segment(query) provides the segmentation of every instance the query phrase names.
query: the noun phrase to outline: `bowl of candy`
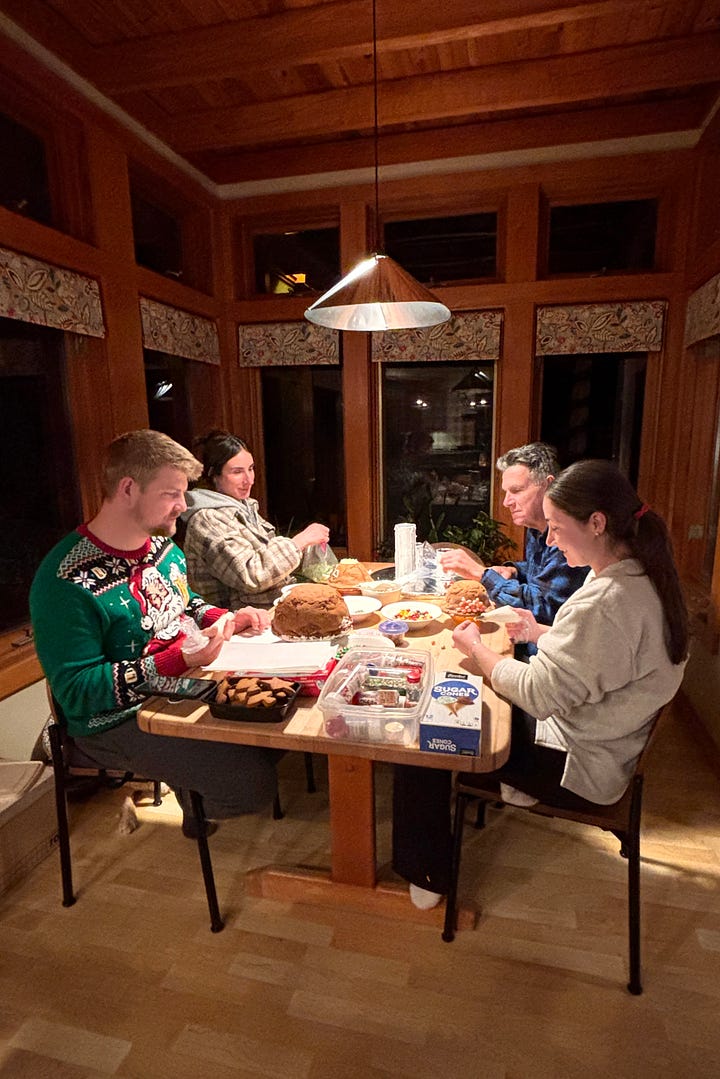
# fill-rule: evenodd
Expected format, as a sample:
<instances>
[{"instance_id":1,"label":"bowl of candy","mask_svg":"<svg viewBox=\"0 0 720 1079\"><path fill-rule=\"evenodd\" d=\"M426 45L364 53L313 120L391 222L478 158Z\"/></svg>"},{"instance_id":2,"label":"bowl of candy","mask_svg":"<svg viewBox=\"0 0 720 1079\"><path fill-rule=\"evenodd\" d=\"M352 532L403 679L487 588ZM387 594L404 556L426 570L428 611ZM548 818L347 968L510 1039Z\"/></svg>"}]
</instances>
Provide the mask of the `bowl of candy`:
<instances>
[{"instance_id":1,"label":"bowl of candy","mask_svg":"<svg viewBox=\"0 0 720 1079\"><path fill-rule=\"evenodd\" d=\"M439 606L430 603L402 600L389 604L383 607L380 613L384 619L395 620L400 620L408 624L408 632L412 633L428 627L437 619L442 617L443 612Z\"/></svg>"}]
</instances>

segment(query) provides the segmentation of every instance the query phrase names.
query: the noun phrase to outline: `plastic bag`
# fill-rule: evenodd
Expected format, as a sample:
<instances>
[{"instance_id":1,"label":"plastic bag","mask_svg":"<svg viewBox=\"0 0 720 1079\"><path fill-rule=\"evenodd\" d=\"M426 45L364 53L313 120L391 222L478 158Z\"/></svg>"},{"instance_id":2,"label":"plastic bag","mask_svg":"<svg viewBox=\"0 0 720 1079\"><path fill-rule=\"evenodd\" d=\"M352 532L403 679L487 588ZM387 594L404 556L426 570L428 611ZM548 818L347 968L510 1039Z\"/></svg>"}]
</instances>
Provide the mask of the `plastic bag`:
<instances>
[{"instance_id":1,"label":"plastic bag","mask_svg":"<svg viewBox=\"0 0 720 1079\"><path fill-rule=\"evenodd\" d=\"M338 560L334 553L328 544L311 544L305 549L300 566L296 572L297 578L317 583L324 583L328 579Z\"/></svg>"},{"instance_id":2,"label":"plastic bag","mask_svg":"<svg viewBox=\"0 0 720 1079\"><path fill-rule=\"evenodd\" d=\"M416 563L414 572L402 581L403 590L404 594L417 595L443 595L449 581L455 578L455 574L446 574L438 564L438 551L428 542L416 543Z\"/></svg>"}]
</instances>

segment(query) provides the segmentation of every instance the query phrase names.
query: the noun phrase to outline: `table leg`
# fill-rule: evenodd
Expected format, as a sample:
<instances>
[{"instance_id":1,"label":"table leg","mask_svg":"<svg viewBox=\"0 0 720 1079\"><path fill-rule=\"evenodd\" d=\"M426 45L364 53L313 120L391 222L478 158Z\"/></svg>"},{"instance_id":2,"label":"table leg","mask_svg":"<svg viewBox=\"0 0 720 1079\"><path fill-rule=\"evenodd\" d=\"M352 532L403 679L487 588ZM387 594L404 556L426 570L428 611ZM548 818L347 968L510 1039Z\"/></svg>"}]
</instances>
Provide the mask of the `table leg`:
<instances>
[{"instance_id":1,"label":"table leg","mask_svg":"<svg viewBox=\"0 0 720 1079\"><path fill-rule=\"evenodd\" d=\"M358 885L372 889L376 882L376 853L374 779L373 762L369 759L329 755L328 762L331 826L331 844L332 854L331 877L333 882Z\"/></svg>"}]
</instances>

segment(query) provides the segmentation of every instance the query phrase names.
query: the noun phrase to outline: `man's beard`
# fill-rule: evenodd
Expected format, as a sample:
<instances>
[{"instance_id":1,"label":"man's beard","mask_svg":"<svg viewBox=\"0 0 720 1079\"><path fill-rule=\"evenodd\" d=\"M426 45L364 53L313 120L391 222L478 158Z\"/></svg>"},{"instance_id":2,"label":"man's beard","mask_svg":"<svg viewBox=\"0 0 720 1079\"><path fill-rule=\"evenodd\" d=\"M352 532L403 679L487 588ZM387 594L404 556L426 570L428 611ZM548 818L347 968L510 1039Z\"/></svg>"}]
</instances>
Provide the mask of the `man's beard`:
<instances>
[{"instance_id":1,"label":"man's beard","mask_svg":"<svg viewBox=\"0 0 720 1079\"><path fill-rule=\"evenodd\" d=\"M169 523L161 523L152 530L152 535L170 538L175 535L177 527L177 521L175 520Z\"/></svg>"}]
</instances>

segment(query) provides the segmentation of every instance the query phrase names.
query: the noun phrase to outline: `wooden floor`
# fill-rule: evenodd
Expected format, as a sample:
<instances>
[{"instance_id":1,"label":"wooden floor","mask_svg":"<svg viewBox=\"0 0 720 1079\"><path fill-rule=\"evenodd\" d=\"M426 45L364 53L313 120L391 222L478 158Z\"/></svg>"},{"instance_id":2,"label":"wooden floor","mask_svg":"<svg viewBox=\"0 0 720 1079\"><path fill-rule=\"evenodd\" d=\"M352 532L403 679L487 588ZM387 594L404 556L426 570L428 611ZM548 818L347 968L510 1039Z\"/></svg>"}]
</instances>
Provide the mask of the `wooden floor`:
<instances>
[{"instance_id":1,"label":"wooden floor","mask_svg":"<svg viewBox=\"0 0 720 1079\"><path fill-rule=\"evenodd\" d=\"M436 927L374 916L252 898L244 893L244 871L271 861L328 864L327 803L322 761L317 759L320 791L307 795L301 755L293 754L282 763L282 790L288 816L278 823L266 817L223 822L211 842L226 930L210 934L195 844L182 838L173 796L159 809L141 808L141 827L128 837L117 831L122 792L105 793L73 809L73 848L79 900L70 910L60 907L57 857L38 865L28 880L0 899L0 1075L5 1079L84 1079L110 1075L140 1079L257 1079L370 1079L397 1075L421 1079L569 1079L717 1077L720 1067L720 784L691 728L677 715L661 734L648 772L643 852L644 995L634 998L626 992L625 868L615 841L591 830L538 818L511 808L493 813L484 833L467 829L462 896L483 908L478 926L445 945ZM381 855L389 856L389 772L378 771Z\"/></svg>"}]
</instances>

